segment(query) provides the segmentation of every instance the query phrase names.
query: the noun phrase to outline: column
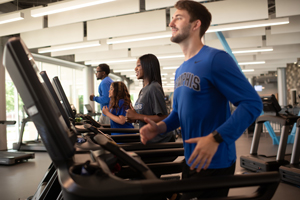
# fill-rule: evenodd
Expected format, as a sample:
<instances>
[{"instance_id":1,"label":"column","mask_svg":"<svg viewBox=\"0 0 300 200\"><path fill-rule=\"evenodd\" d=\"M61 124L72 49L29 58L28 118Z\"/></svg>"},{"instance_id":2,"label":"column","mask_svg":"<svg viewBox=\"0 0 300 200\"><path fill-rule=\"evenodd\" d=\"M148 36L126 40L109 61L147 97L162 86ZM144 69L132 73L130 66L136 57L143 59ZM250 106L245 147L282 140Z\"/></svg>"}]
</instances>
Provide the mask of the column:
<instances>
[{"instance_id":1,"label":"column","mask_svg":"<svg viewBox=\"0 0 300 200\"><path fill-rule=\"evenodd\" d=\"M5 69L2 63L3 51L6 40L4 38L0 38L0 120L6 120L6 101L5 82ZM6 150L7 148L6 126L7 125L1 125L0 123L0 150Z\"/></svg>"},{"instance_id":2,"label":"column","mask_svg":"<svg viewBox=\"0 0 300 200\"><path fill-rule=\"evenodd\" d=\"M287 96L286 79L286 68L282 68L277 68L277 76L278 92L278 101L280 106L282 107L287 105Z\"/></svg>"},{"instance_id":3,"label":"column","mask_svg":"<svg viewBox=\"0 0 300 200\"><path fill-rule=\"evenodd\" d=\"M90 104L95 111L94 104L91 100L90 102L90 98L89 98L91 94L94 94L94 69L91 67L85 67L83 70L83 74L84 78L83 83L84 92L83 101L84 104ZM84 113L87 113L87 111L84 106ZM97 95L96 93L95 95Z\"/></svg>"}]
</instances>

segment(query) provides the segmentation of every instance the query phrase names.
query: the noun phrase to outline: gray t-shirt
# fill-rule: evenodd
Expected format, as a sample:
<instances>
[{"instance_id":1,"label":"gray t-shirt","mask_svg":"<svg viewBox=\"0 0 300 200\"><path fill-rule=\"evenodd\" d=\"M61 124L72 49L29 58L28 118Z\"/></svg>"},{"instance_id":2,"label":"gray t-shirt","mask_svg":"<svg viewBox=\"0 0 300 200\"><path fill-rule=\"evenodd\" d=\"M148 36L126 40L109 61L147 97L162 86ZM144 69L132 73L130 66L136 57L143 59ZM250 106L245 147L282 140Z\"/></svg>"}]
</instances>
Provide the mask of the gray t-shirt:
<instances>
[{"instance_id":1,"label":"gray t-shirt","mask_svg":"<svg viewBox=\"0 0 300 200\"><path fill-rule=\"evenodd\" d=\"M158 82L154 81L153 81L142 89L139 94L139 96L134 106L134 110L135 109L137 113L145 115L168 115L166 104L164 98L164 93L161 86ZM167 142L171 140L173 132L170 132L165 134L161 134L157 136L147 143ZM139 121L139 128L143 127L146 123L143 121Z\"/></svg>"}]
</instances>

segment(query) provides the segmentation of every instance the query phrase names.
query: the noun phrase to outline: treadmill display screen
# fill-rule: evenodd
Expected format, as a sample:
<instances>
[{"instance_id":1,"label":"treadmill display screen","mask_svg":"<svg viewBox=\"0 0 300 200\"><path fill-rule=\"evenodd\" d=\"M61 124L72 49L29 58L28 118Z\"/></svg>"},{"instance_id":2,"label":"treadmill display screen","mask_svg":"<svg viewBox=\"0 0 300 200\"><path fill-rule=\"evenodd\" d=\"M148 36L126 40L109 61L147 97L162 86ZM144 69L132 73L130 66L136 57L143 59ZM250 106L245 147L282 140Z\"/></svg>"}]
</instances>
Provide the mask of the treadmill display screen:
<instances>
[{"instance_id":1,"label":"treadmill display screen","mask_svg":"<svg viewBox=\"0 0 300 200\"><path fill-rule=\"evenodd\" d=\"M3 64L7 70L17 89L31 118L35 125L40 135L47 150L52 150L48 152L53 161L69 160L74 154L74 148L70 139L71 134L58 109L51 95L44 85L43 79L41 77L38 69L30 52L20 38L10 38L4 48L3 59Z\"/></svg>"},{"instance_id":2,"label":"treadmill display screen","mask_svg":"<svg viewBox=\"0 0 300 200\"><path fill-rule=\"evenodd\" d=\"M281 108L275 96L272 94L271 96L261 97L262 102L263 104L263 108L264 112L275 112L277 115L281 110Z\"/></svg>"}]
</instances>

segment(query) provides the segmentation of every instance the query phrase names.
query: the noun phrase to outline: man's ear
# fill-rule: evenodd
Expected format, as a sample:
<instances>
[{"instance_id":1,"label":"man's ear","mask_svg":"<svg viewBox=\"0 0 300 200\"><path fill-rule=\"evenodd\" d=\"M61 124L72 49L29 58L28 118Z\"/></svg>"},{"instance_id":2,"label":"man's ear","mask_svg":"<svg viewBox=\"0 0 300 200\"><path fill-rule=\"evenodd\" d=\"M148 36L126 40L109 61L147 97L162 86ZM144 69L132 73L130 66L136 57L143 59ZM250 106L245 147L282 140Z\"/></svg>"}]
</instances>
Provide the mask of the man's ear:
<instances>
[{"instance_id":1,"label":"man's ear","mask_svg":"<svg viewBox=\"0 0 300 200\"><path fill-rule=\"evenodd\" d=\"M201 21L200 20L196 20L194 23L193 31L194 30L200 29L201 23Z\"/></svg>"}]
</instances>

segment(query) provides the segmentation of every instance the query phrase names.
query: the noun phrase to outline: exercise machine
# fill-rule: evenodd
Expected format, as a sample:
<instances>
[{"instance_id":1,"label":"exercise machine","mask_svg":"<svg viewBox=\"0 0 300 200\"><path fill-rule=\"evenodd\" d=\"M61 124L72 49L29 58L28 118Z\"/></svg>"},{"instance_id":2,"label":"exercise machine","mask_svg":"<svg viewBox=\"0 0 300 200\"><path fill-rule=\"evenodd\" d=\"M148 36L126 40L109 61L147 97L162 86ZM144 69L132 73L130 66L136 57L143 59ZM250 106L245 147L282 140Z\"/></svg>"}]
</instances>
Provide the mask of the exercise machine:
<instances>
[{"instance_id":1,"label":"exercise machine","mask_svg":"<svg viewBox=\"0 0 300 200\"><path fill-rule=\"evenodd\" d=\"M232 188L236 187L259 186L258 190L251 196L251 199L271 199L277 188L280 180L278 172L274 172L246 175L236 175L213 178L212 177L204 178L200 183L198 179L177 180L159 180L146 164L145 164L136 156L130 155L124 150L119 147L108 138L101 134L97 134L93 139L104 149L96 156L96 164L89 164L89 162L81 163L74 163L75 150L70 138L72 134L67 127L65 123L62 123L61 115L51 96L49 96L41 84L37 73L38 69L34 63L34 59L25 45L19 38L11 38L5 46L3 62L15 85L16 86L32 120L35 124L38 130L50 157L57 170L57 176L62 189L56 199L72 200L83 199L89 200L96 199L125 199L152 199L174 193L208 189L214 189L227 187ZM132 180L125 180L113 174L110 161L111 155L118 159L121 163L125 164L135 171L138 179ZM249 199L249 196L243 197L230 197L230 199Z\"/></svg>"},{"instance_id":2,"label":"exercise machine","mask_svg":"<svg viewBox=\"0 0 300 200\"><path fill-rule=\"evenodd\" d=\"M288 137L290 133L291 126L296 122L299 117L288 113L286 114L281 114L279 113L281 109L274 95L267 97L262 97L263 104L264 108L264 111L274 112L277 115L268 115L264 114L257 118L254 131L253 138L250 151L250 155L240 156L240 163L241 167L248 169L252 171L273 171L278 170L281 165L285 165L289 163L288 159L285 158L285 154L287 143ZM263 123L268 121L271 122L275 122L281 124L282 128L280 136L280 140L278 148L276 157L274 156L268 156L257 153L258 149L259 142L262 130Z\"/></svg>"},{"instance_id":3,"label":"exercise machine","mask_svg":"<svg viewBox=\"0 0 300 200\"><path fill-rule=\"evenodd\" d=\"M299 160L300 156L300 119L297 120L297 121L295 137L294 138L294 143L293 147L292 152L290 163L291 164L287 165L280 166L279 170L281 175L281 179L284 181L295 184L299 186L300 186L300 164Z\"/></svg>"},{"instance_id":4,"label":"exercise machine","mask_svg":"<svg viewBox=\"0 0 300 200\"><path fill-rule=\"evenodd\" d=\"M96 116L100 117L101 115L101 113L97 113L93 111L93 109L90 104L86 104L84 105L87 111L88 111L87 115L94 117L98 117Z\"/></svg>"},{"instance_id":5,"label":"exercise machine","mask_svg":"<svg viewBox=\"0 0 300 200\"><path fill-rule=\"evenodd\" d=\"M31 151L42 152L46 151L46 150L40 138L38 133L37 132L37 136L35 140L25 141L23 139L25 128L25 127L27 123L32 121L30 117L29 116L27 117L22 119L21 126L20 134L19 135L19 139L17 143L13 143L13 149L19 151ZM26 111L25 108L24 110Z\"/></svg>"},{"instance_id":6,"label":"exercise machine","mask_svg":"<svg viewBox=\"0 0 300 200\"><path fill-rule=\"evenodd\" d=\"M0 164L3 165L12 165L18 163L25 162L23 161L28 161L28 159L33 159L35 156L35 154L31 152L20 152L4 151L0 151ZM0 124L8 125L12 125L16 123L16 121L10 121L0 120Z\"/></svg>"}]
</instances>

